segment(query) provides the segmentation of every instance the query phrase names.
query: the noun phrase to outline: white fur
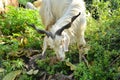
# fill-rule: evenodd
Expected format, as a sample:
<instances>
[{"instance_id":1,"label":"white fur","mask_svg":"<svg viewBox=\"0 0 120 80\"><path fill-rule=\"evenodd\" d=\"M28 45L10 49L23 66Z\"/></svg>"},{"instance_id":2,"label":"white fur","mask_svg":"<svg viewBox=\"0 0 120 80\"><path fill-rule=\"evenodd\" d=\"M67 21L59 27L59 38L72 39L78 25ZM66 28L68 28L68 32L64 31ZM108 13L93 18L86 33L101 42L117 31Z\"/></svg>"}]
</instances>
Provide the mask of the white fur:
<instances>
[{"instance_id":1,"label":"white fur","mask_svg":"<svg viewBox=\"0 0 120 80\"><path fill-rule=\"evenodd\" d=\"M65 54L64 54L68 49L69 43L73 43L77 42L78 46L80 45L85 46L86 44L86 42L84 38L84 34L86 26L86 21L85 4L83 0L43 0L42 3L40 11L40 13L43 23L46 27L48 30L49 31L53 33L51 34L55 34L55 32L65 25L69 23L70 22L72 17L76 15L80 12L81 12L80 16L75 20L70 28L63 31L61 36L56 35L55 38L55 39L50 38L52 37L47 37L47 36L44 38L44 42L42 55L44 55L44 53L46 50L47 49L47 45L48 45L52 48L53 48L56 53L58 59L63 60L65 59Z\"/></svg>"}]
</instances>

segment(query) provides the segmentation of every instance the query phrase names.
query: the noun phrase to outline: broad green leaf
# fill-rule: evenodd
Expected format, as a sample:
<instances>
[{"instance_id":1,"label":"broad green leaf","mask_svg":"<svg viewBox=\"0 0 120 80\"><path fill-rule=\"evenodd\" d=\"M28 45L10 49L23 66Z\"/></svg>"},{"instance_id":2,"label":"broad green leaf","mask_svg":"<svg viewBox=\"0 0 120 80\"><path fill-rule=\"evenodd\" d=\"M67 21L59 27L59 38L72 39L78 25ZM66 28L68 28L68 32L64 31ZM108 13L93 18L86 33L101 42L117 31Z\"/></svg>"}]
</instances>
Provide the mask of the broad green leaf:
<instances>
[{"instance_id":1,"label":"broad green leaf","mask_svg":"<svg viewBox=\"0 0 120 80\"><path fill-rule=\"evenodd\" d=\"M15 80L15 78L19 75L21 75L19 74L23 71L20 70L16 70L18 71L13 71L7 74L3 79L4 80Z\"/></svg>"}]
</instances>

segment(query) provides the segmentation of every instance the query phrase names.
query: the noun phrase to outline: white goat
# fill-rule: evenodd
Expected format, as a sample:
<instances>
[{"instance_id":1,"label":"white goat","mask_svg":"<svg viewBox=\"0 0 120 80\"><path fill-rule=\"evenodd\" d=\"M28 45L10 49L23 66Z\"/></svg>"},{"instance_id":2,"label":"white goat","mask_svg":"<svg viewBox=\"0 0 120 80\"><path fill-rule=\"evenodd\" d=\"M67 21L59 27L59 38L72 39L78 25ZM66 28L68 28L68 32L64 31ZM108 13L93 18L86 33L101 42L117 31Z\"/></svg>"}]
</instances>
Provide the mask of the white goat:
<instances>
[{"instance_id":1,"label":"white goat","mask_svg":"<svg viewBox=\"0 0 120 80\"><path fill-rule=\"evenodd\" d=\"M44 33L48 36L45 36L43 46L43 50L42 54L43 56L47 48L47 46L49 46L55 51L56 55L59 60L64 60L65 58L65 52L68 51L68 47L70 43L74 43L76 42L79 49L80 61L83 56L82 55L84 50L83 50L86 44L86 42L84 38L84 34L86 27L86 21L85 4L83 0L42 0L42 4L41 6L40 13L42 20L43 24L46 26L46 30L41 30L37 29L34 25L30 25L34 28L40 33Z\"/></svg>"}]
</instances>

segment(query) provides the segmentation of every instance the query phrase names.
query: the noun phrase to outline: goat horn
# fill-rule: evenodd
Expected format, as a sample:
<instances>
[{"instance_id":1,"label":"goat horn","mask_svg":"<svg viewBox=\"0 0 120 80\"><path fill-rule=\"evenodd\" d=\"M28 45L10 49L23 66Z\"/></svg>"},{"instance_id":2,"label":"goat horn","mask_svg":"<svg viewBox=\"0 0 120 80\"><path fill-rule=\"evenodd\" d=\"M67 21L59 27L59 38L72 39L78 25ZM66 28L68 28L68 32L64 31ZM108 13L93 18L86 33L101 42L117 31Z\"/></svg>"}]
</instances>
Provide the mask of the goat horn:
<instances>
[{"instance_id":1,"label":"goat horn","mask_svg":"<svg viewBox=\"0 0 120 80\"><path fill-rule=\"evenodd\" d=\"M29 26L30 26L35 29L38 33L43 34L45 34L49 37L53 38L53 36L51 32L43 30L36 28L37 27L33 24L31 24L25 23Z\"/></svg>"},{"instance_id":2,"label":"goat horn","mask_svg":"<svg viewBox=\"0 0 120 80\"><path fill-rule=\"evenodd\" d=\"M73 22L81 13L80 11L79 14L75 16L72 17L71 22L70 22L61 28L62 29L57 30L55 34L57 35L61 35L62 32L66 29L70 28L72 23L73 23Z\"/></svg>"}]
</instances>

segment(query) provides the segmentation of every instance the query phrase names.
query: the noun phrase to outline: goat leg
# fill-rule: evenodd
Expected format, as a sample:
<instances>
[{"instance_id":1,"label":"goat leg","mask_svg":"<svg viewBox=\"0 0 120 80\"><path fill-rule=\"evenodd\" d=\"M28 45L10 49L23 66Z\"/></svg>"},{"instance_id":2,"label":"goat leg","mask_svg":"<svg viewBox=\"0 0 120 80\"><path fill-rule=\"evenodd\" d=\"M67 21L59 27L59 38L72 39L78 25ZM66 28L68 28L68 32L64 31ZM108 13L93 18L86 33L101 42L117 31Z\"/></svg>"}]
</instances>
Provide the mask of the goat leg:
<instances>
[{"instance_id":1,"label":"goat leg","mask_svg":"<svg viewBox=\"0 0 120 80\"><path fill-rule=\"evenodd\" d=\"M44 39L43 46L42 56L45 56L45 52L47 48L47 35Z\"/></svg>"},{"instance_id":2,"label":"goat leg","mask_svg":"<svg viewBox=\"0 0 120 80\"><path fill-rule=\"evenodd\" d=\"M88 62L86 58L85 57L85 48L87 48L83 46L79 46L79 62L81 62L83 58L84 61L88 68Z\"/></svg>"}]
</instances>

